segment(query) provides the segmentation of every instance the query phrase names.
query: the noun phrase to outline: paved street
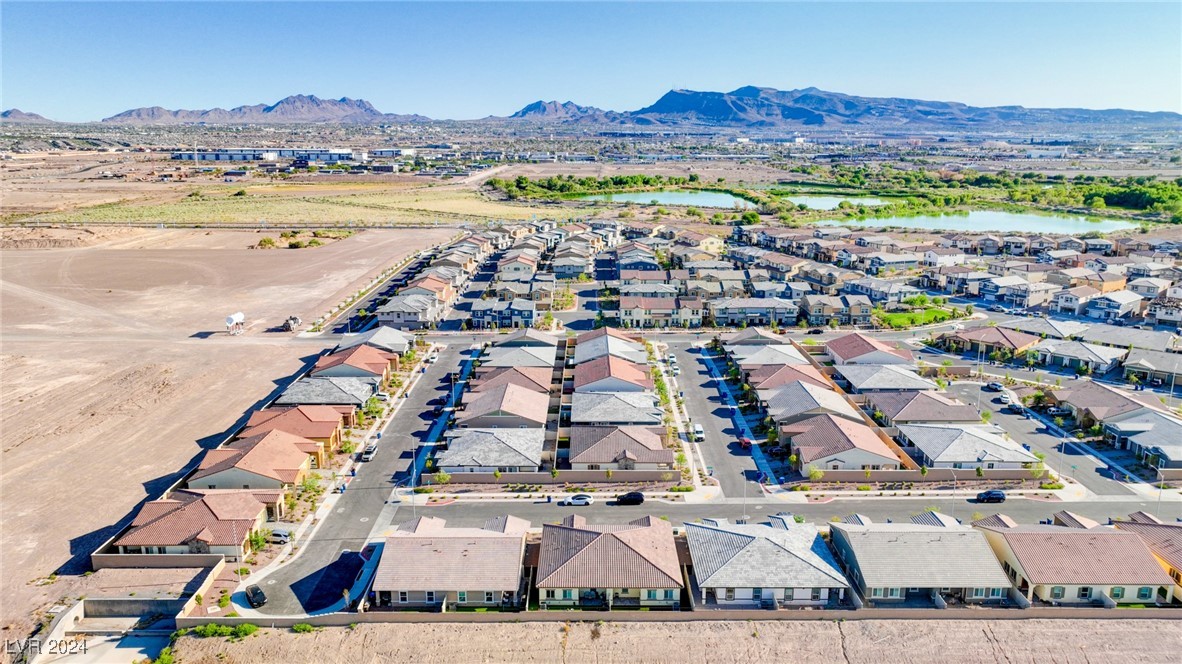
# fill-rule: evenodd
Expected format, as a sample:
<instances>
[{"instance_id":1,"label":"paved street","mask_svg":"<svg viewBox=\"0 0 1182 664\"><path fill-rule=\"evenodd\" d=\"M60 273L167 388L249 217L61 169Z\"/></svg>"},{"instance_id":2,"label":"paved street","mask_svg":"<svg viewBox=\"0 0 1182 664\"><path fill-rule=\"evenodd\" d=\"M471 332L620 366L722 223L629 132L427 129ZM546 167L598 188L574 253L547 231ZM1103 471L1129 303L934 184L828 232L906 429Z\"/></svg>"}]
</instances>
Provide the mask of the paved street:
<instances>
[{"instance_id":1,"label":"paved street","mask_svg":"<svg viewBox=\"0 0 1182 664\"><path fill-rule=\"evenodd\" d=\"M281 568L264 581L263 586L269 600L262 613L280 615L316 611L341 599L341 590L352 583L363 562L358 555L373 531L389 525L398 509L398 505L387 505L396 481L401 481L409 466L415 449L426 434L434 420L428 402L444 395L450 385L448 374L456 369L471 341L468 337L465 343L456 343L441 351L439 361L431 365L383 432L378 454L373 461L361 464L356 476L311 540L298 542L303 550L294 562Z\"/></svg>"},{"instance_id":2,"label":"paved street","mask_svg":"<svg viewBox=\"0 0 1182 664\"><path fill-rule=\"evenodd\" d=\"M1085 454L1074 444L1062 444L1060 438L1049 433L1039 420L1008 412L998 398L998 394L984 391L981 385L973 383L956 383L949 387L948 392L968 404L979 407L982 411L989 410L994 413L991 421L1006 430L1015 441L1029 445L1033 450L1046 455L1045 462L1048 467L1057 472L1075 479L1094 493L1104 496L1129 496L1135 494L1120 482L1116 481L1106 472L1107 466L1099 460Z\"/></svg>"},{"instance_id":3,"label":"paved street","mask_svg":"<svg viewBox=\"0 0 1182 664\"><path fill-rule=\"evenodd\" d=\"M730 417L731 408L725 405L718 387L696 349L691 350L691 341L669 342L670 351L676 356L683 373L677 377L680 389L685 393L685 405L691 424L702 424L706 439L700 446L706 465L714 467L714 477L719 480L722 491L729 497L740 497L744 490L744 480L748 483L747 490L750 495L759 490L753 483L757 471L750 452L740 449L737 440L739 436Z\"/></svg>"}]
</instances>

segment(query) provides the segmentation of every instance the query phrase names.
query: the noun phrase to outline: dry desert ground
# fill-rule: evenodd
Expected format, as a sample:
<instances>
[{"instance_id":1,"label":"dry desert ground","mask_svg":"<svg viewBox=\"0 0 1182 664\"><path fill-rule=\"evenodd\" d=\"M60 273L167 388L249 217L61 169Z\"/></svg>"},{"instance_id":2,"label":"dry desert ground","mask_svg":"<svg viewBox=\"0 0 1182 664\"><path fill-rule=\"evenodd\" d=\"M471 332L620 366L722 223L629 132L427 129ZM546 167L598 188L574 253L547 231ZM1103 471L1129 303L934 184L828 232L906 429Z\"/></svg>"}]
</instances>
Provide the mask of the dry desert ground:
<instances>
[{"instance_id":1,"label":"dry desert ground","mask_svg":"<svg viewBox=\"0 0 1182 664\"><path fill-rule=\"evenodd\" d=\"M721 664L731 662L808 662L812 664L1017 664L1021 663L1058 664L1121 662L1155 664L1177 662L1182 649L1182 632L1173 620L893 620L724 622L720 621L593 623L403 624L363 624L352 628L329 628L310 634L296 634L286 630L262 630L236 644L219 638L184 637L175 644L178 664L233 664L263 662L373 663L411 661L421 664L511 663L616 664Z\"/></svg>"},{"instance_id":2,"label":"dry desert ground","mask_svg":"<svg viewBox=\"0 0 1182 664\"><path fill-rule=\"evenodd\" d=\"M124 524L143 500L157 496L200 451L218 443L242 418L323 349L325 341L269 331L291 313L311 321L382 270L408 254L449 238L454 229L368 231L315 249L250 250L260 234L228 231L114 229L45 231L45 237L9 228L0 237L9 246L63 246L77 232L77 248L0 250L0 500L0 624L20 636L32 613L50 602L87 593L89 579L71 575L86 570L89 552ZM224 317L237 310L246 313L247 333L234 338L224 334Z\"/></svg>"}]
</instances>

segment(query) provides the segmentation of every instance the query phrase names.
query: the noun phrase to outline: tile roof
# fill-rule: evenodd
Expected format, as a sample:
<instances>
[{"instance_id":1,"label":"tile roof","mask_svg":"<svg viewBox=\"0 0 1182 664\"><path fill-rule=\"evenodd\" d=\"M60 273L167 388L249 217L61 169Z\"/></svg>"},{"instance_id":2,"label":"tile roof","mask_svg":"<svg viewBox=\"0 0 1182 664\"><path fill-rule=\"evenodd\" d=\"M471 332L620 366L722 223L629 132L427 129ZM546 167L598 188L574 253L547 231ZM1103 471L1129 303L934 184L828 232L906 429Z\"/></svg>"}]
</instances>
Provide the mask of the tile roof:
<instances>
[{"instance_id":1,"label":"tile roof","mask_svg":"<svg viewBox=\"0 0 1182 664\"><path fill-rule=\"evenodd\" d=\"M955 331L951 336L956 339L964 341L970 341L998 346L1014 350L1022 349L1039 342L1040 338L1034 335L1019 331L998 326L984 326Z\"/></svg>"},{"instance_id":2,"label":"tile roof","mask_svg":"<svg viewBox=\"0 0 1182 664\"><path fill-rule=\"evenodd\" d=\"M1114 525L1118 530L1135 533L1155 555L1176 569L1182 570L1182 523L1156 523L1144 521L1117 521Z\"/></svg>"},{"instance_id":3,"label":"tile roof","mask_svg":"<svg viewBox=\"0 0 1182 664\"><path fill-rule=\"evenodd\" d=\"M1007 515L997 513L974 521L970 524L973 526L1003 528L1015 527L1019 524L1015 520Z\"/></svg>"},{"instance_id":4,"label":"tile roof","mask_svg":"<svg viewBox=\"0 0 1182 664\"><path fill-rule=\"evenodd\" d=\"M756 345L724 346L736 363L743 367L752 367L766 365L809 364L808 360L794 346L787 344L779 344L777 345Z\"/></svg>"},{"instance_id":5,"label":"tile roof","mask_svg":"<svg viewBox=\"0 0 1182 664\"><path fill-rule=\"evenodd\" d=\"M1036 344L1032 350L1069 358L1106 364L1123 357L1128 353L1127 349L1096 345L1073 340L1047 339Z\"/></svg>"},{"instance_id":6,"label":"tile roof","mask_svg":"<svg viewBox=\"0 0 1182 664\"><path fill-rule=\"evenodd\" d=\"M895 523L860 525L833 523L830 527L835 536L843 536L848 543L866 587L973 588L1009 588L1011 583L982 533L965 526L953 527Z\"/></svg>"},{"instance_id":7,"label":"tile roof","mask_svg":"<svg viewBox=\"0 0 1182 664\"><path fill-rule=\"evenodd\" d=\"M832 383L819 370L808 364L799 364L797 365L762 365L753 367L748 371L747 382L758 390L770 390L797 382L802 382L822 387L828 389L832 389Z\"/></svg>"},{"instance_id":8,"label":"tile roof","mask_svg":"<svg viewBox=\"0 0 1182 664\"><path fill-rule=\"evenodd\" d=\"M675 460L675 450L666 448L663 441L665 434L664 429L657 427L627 426L588 426L576 425L571 428L569 459L571 463L617 463L625 459L638 463L672 464Z\"/></svg>"},{"instance_id":9,"label":"tile roof","mask_svg":"<svg viewBox=\"0 0 1182 664\"><path fill-rule=\"evenodd\" d=\"M1057 526L1037 525L1026 525L1010 528L982 528L1000 534L1032 584L1061 584L1065 585L1120 584L1172 585L1173 581L1159 565L1146 545L1136 533L1104 528L1083 529Z\"/></svg>"},{"instance_id":10,"label":"tile roof","mask_svg":"<svg viewBox=\"0 0 1182 664\"><path fill-rule=\"evenodd\" d=\"M975 408L943 394L928 390L903 391L876 393L867 396L867 403L882 413L887 420L895 423L914 422L962 422L971 423L980 421L979 414Z\"/></svg>"},{"instance_id":11,"label":"tile roof","mask_svg":"<svg viewBox=\"0 0 1182 664\"><path fill-rule=\"evenodd\" d=\"M768 415L777 421L784 421L806 413L832 413L860 423L863 419L861 412L847 401L842 394L829 387L823 387L803 382L795 382L770 390L760 390L758 395L761 401L766 402Z\"/></svg>"},{"instance_id":12,"label":"tile roof","mask_svg":"<svg viewBox=\"0 0 1182 664\"><path fill-rule=\"evenodd\" d=\"M507 383L476 393L470 393L466 396L463 410L457 416L458 422L462 423L476 418L498 413L513 415L543 424L546 420L549 406L549 395L515 384Z\"/></svg>"},{"instance_id":13,"label":"tile roof","mask_svg":"<svg viewBox=\"0 0 1182 664\"><path fill-rule=\"evenodd\" d=\"M867 365L841 365L836 368L839 374L850 383L852 388L858 390L933 390L937 388L935 383L920 376L913 371L903 368L899 365Z\"/></svg>"},{"instance_id":14,"label":"tile roof","mask_svg":"<svg viewBox=\"0 0 1182 664\"><path fill-rule=\"evenodd\" d=\"M826 342L826 350L837 359L847 362L874 352L882 352L890 354L908 362L912 361L913 357L910 351L883 342L860 333L851 333Z\"/></svg>"},{"instance_id":15,"label":"tile roof","mask_svg":"<svg viewBox=\"0 0 1182 664\"><path fill-rule=\"evenodd\" d=\"M212 493L176 491L170 497L147 502L135 517L129 530L112 544L119 546L180 546L196 540L211 546L240 546L266 510L266 505L250 489Z\"/></svg>"},{"instance_id":16,"label":"tile roof","mask_svg":"<svg viewBox=\"0 0 1182 664\"><path fill-rule=\"evenodd\" d=\"M650 425L661 424L665 412L658 406L657 398L650 393L639 393L635 392L621 393L610 392L600 393L583 393L577 392L572 395L571 412L571 424L592 424L605 423Z\"/></svg>"},{"instance_id":17,"label":"tile roof","mask_svg":"<svg viewBox=\"0 0 1182 664\"><path fill-rule=\"evenodd\" d=\"M708 520L704 523L685 523L685 532L697 582L701 587L758 588L846 588L848 583L814 524L793 524L777 527L760 524L731 524L723 520Z\"/></svg>"},{"instance_id":18,"label":"tile roof","mask_svg":"<svg viewBox=\"0 0 1182 664\"><path fill-rule=\"evenodd\" d=\"M559 525L547 524L543 526L536 586L540 588L608 588L675 589L683 587L682 575L671 526L667 521L647 516L621 525L588 525L580 515L570 515Z\"/></svg>"},{"instance_id":19,"label":"tile roof","mask_svg":"<svg viewBox=\"0 0 1182 664\"><path fill-rule=\"evenodd\" d=\"M470 385L470 390L475 393L482 392L506 384L512 384L539 392L549 393L553 377L553 369L545 367L497 367L490 370L477 372Z\"/></svg>"},{"instance_id":20,"label":"tile roof","mask_svg":"<svg viewBox=\"0 0 1182 664\"><path fill-rule=\"evenodd\" d=\"M536 330L528 328L524 328L498 338L491 343L495 347L527 346L550 347L556 347L559 342L559 338L555 336Z\"/></svg>"},{"instance_id":21,"label":"tile roof","mask_svg":"<svg viewBox=\"0 0 1182 664\"><path fill-rule=\"evenodd\" d=\"M209 450L205 453L190 480L205 478L234 468L287 484L295 484L301 471L307 469L309 462L309 453L314 453L322 449L322 444L277 429L268 432L236 440L223 447Z\"/></svg>"},{"instance_id":22,"label":"tile roof","mask_svg":"<svg viewBox=\"0 0 1182 664\"><path fill-rule=\"evenodd\" d=\"M1081 380L1072 381L1067 387L1053 391L1054 400L1061 403L1066 403L1078 410L1086 410L1098 421L1147 408L1155 411L1160 410L1162 405L1155 398L1139 393L1131 392L1093 381Z\"/></svg>"},{"instance_id":23,"label":"tile roof","mask_svg":"<svg viewBox=\"0 0 1182 664\"><path fill-rule=\"evenodd\" d=\"M934 463L960 463L977 464L989 462L1018 463L1036 463L1038 458L1015 441L1009 440L997 434L1002 430L978 425L944 424L904 424L898 426L899 432Z\"/></svg>"},{"instance_id":24,"label":"tile roof","mask_svg":"<svg viewBox=\"0 0 1182 664\"><path fill-rule=\"evenodd\" d=\"M998 323L997 328L1016 330L1035 335L1045 335L1051 338L1066 338L1076 336L1088 330L1090 326L1072 321L1035 317L1010 320Z\"/></svg>"},{"instance_id":25,"label":"tile roof","mask_svg":"<svg viewBox=\"0 0 1182 664\"><path fill-rule=\"evenodd\" d=\"M644 390L653 390L654 384L647 369L647 364L640 364L612 356L603 356L580 364L573 370L574 390L584 389L593 384L608 378L613 378L630 383Z\"/></svg>"},{"instance_id":26,"label":"tile roof","mask_svg":"<svg viewBox=\"0 0 1182 664\"><path fill-rule=\"evenodd\" d=\"M322 405L302 405L291 407L271 408L253 413L250 417L245 428L238 436L248 437L276 429L307 438L330 438L342 424L344 416L341 412L332 406Z\"/></svg>"},{"instance_id":27,"label":"tile roof","mask_svg":"<svg viewBox=\"0 0 1182 664\"><path fill-rule=\"evenodd\" d=\"M476 590L517 591L521 581L525 536L529 523L508 515L492 519L481 528L447 528L443 519L424 517L399 527L386 541L374 576L373 591L472 591Z\"/></svg>"},{"instance_id":28,"label":"tile roof","mask_svg":"<svg viewBox=\"0 0 1182 664\"><path fill-rule=\"evenodd\" d=\"M344 365L365 371L375 376L382 376L389 368L392 361L396 359L396 355L367 345L361 344L337 351L319 358L312 370L313 375L331 368Z\"/></svg>"},{"instance_id":29,"label":"tile roof","mask_svg":"<svg viewBox=\"0 0 1182 664\"><path fill-rule=\"evenodd\" d=\"M351 377L305 377L291 384L275 401L274 405L346 405L361 406L375 393L378 382L376 378Z\"/></svg>"},{"instance_id":30,"label":"tile roof","mask_svg":"<svg viewBox=\"0 0 1182 664\"><path fill-rule=\"evenodd\" d=\"M540 367L553 368L557 355L557 348L547 346L526 346L522 347L512 346L507 347L493 346L484 351L479 358L482 368L509 367Z\"/></svg>"},{"instance_id":31,"label":"tile roof","mask_svg":"<svg viewBox=\"0 0 1182 664\"><path fill-rule=\"evenodd\" d=\"M337 350L343 350L354 346L363 344L375 347L382 350L395 353L405 353L414 341L414 336L389 326L380 326L370 331L358 334L348 334L343 336L337 346Z\"/></svg>"},{"instance_id":32,"label":"tile roof","mask_svg":"<svg viewBox=\"0 0 1182 664\"><path fill-rule=\"evenodd\" d=\"M792 444L802 464L806 464L854 449L877 455L896 463L900 460L878 436L873 428L828 413L805 419L782 428L783 435L791 437Z\"/></svg>"},{"instance_id":33,"label":"tile roof","mask_svg":"<svg viewBox=\"0 0 1182 664\"><path fill-rule=\"evenodd\" d=\"M536 467L541 465L546 430L540 427L523 429L494 429L474 428L453 430L459 434L448 439L448 448L436 455L435 462L438 467Z\"/></svg>"}]
</instances>

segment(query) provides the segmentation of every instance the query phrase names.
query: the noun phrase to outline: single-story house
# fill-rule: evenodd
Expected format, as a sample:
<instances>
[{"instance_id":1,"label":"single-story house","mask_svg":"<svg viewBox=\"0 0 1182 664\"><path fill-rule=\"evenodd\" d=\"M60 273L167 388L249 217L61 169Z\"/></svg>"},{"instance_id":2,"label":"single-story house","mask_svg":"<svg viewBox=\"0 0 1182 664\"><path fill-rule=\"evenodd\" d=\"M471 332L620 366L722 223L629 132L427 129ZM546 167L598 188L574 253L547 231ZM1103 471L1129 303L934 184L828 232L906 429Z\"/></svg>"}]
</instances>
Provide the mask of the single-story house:
<instances>
[{"instance_id":1,"label":"single-story house","mask_svg":"<svg viewBox=\"0 0 1182 664\"><path fill-rule=\"evenodd\" d=\"M425 516L400 526L385 542L371 588L376 609L424 608L428 609L517 607L527 591L523 584L523 562L528 521L507 515L492 518L479 528L446 527L445 519Z\"/></svg>"},{"instance_id":2,"label":"single-story house","mask_svg":"<svg viewBox=\"0 0 1182 664\"><path fill-rule=\"evenodd\" d=\"M1037 354L1038 361L1043 364L1057 365L1076 370L1085 370L1090 373L1102 375L1116 368L1128 353L1126 349L1103 346L1078 341L1047 339L1036 344L1031 350Z\"/></svg>"},{"instance_id":3,"label":"single-story house","mask_svg":"<svg viewBox=\"0 0 1182 664\"><path fill-rule=\"evenodd\" d=\"M490 370L479 372L471 380L469 388L472 393L480 393L507 384L514 384L536 392L550 393L553 375L553 369L545 367L498 367Z\"/></svg>"},{"instance_id":4,"label":"single-story house","mask_svg":"<svg viewBox=\"0 0 1182 664\"><path fill-rule=\"evenodd\" d=\"M1055 604L1103 604L1107 606L1135 603L1171 603L1175 582L1161 567L1141 538L1134 533L1102 527L1078 528L1049 525L1024 525L1013 527L979 526L979 531L983 534L1017 590L1028 599Z\"/></svg>"},{"instance_id":5,"label":"single-story house","mask_svg":"<svg viewBox=\"0 0 1182 664\"><path fill-rule=\"evenodd\" d=\"M903 449L914 457L920 464L929 468L978 469L1020 469L1032 467L1039 462L1039 458L1016 442L1005 437L1005 432L999 428L982 425L946 424L904 424L898 426L900 440L903 444Z\"/></svg>"},{"instance_id":6,"label":"single-story house","mask_svg":"<svg viewBox=\"0 0 1182 664\"><path fill-rule=\"evenodd\" d=\"M887 343L860 333L851 333L826 342L826 351L835 364L843 365L848 364L914 364L914 359L912 353L896 344Z\"/></svg>"},{"instance_id":7,"label":"single-story house","mask_svg":"<svg viewBox=\"0 0 1182 664\"><path fill-rule=\"evenodd\" d=\"M352 411L352 407L313 405L298 405L300 406L270 408L252 413L245 427L237 436L247 438L274 430L278 430L325 444L325 452L333 452L339 447L343 428Z\"/></svg>"},{"instance_id":8,"label":"single-story house","mask_svg":"<svg viewBox=\"0 0 1182 664\"><path fill-rule=\"evenodd\" d=\"M663 427L578 425L570 428L569 461L572 470L650 470L673 469L677 452L665 445L667 434Z\"/></svg>"},{"instance_id":9,"label":"single-story house","mask_svg":"<svg viewBox=\"0 0 1182 664\"><path fill-rule=\"evenodd\" d=\"M915 372L900 365L892 364L888 365L840 365L836 367L839 385L846 386L853 394L889 391L934 390L938 388L936 383L921 377Z\"/></svg>"},{"instance_id":10,"label":"single-story house","mask_svg":"<svg viewBox=\"0 0 1182 664\"><path fill-rule=\"evenodd\" d=\"M537 472L542 463L546 429L540 427L530 428L470 428L453 430L445 437L447 448L435 455L435 466L448 473L481 472Z\"/></svg>"},{"instance_id":11,"label":"single-story house","mask_svg":"<svg viewBox=\"0 0 1182 664\"><path fill-rule=\"evenodd\" d=\"M769 524L733 524L724 519L703 519L701 523L685 523L685 534L701 603L708 608L759 608L765 606L837 606L844 600L849 584L816 526L810 523L796 523L789 514L769 517Z\"/></svg>"},{"instance_id":12,"label":"single-story house","mask_svg":"<svg viewBox=\"0 0 1182 664\"><path fill-rule=\"evenodd\" d=\"M614 328L605 327L578 335L575 339L574 365L609 355L638 363L647 363L647 352L643 343L637 338L626 334Z\"/></svg>"},{"instance_id":13,"label":"single-story house","mask_svg":"<svg viewBox=\"0 0 1182 664\"><path fill-rule=\"evenodd\" d=\"M315 405L348 406L360 409L375 394L378 384L374 378L340 377L307 377L296 381L287 387L284 391L273 403L278 406Z\"/></svg>"},{"instance_id":14,"label":"single-story house","mask_svg":"<svg viewBox=\"0 0 1182 664\"><path fill-rule=\"evenodd\" d=\"M1170 414L1150 408L1142 409L1109 417L1103 421L1103 429L1106 437L1118 449L1126 449L1131 451L1144 463L1152 468L1175 469L1182 469L1182 419Z\"/></svg>"},{"instance_id":15,"label":"single-story house","mask_svg":"<svg viewBox=\"0 0 1182 664\"><path fill-rule=\"evenodd\" d=\"M624 524L590 525L582 515L568 515L561 524L544 524L535 579L542 608L597 608L610 610L618 607L679 609L681 593L685 583L671 525L668 521L648 516Z\"/></svg>"},{"instance_id":16,"label":"single-story house","mask_svg":"<svg viewBox=\"0 0 1182 664\"><path fill-rule=\"evenodd\" d=\"M240 438L224 446L206 451L193 474L188 477L186 486L196 489L283 489L300 484L309 474L316 460L316 467L323 467L325 460L323 444L278 430L274 430L247 438Z\"/></svg>"},{"instance_id":17,"label":"single-story house","mask_svg":"<svg viewBox=\"0 0 1182 664\"><path fill-rule=\"evenodd\" d=\"M582 392L644 392L653 390L654 384L648 370L648 365L637 363L611 356L603 356L577 365L574 370L573 381L575 391Z\"/></svg>"},{"instance_id":18,"label":"single-story house","mask_svg":"<svg viewBox=\"0 0 1182 664\"><path fill-rule=\"evenodd\" d=\"M367 332L355 334L347 334L343 336L337 347L338 351L362 344L372 346L380 350L401 355L406 353L414 344L414 337L400 330L389 326L381 325Z\"/></svg>"},{"instance_id":19,"label":"single-story house","mask_svg":"<svg viewBox=\"0 0 1182 664\"><path fill-rule=\"evenodd\" d=\"M116 538L112 545L119 554L221 554L231 561L240 561L252 551L250 537L261 530L268 519L272 504L276 510L282 508L282 492L274 490L253 491L249 490L184 490L173 492L167 497L145 502L127 530Z\"/></svg>"},{"instance_id":20,"label":"single-story house","mask_svg":"<svg viewBox=\"0 0 1182 664\"><path fill-rule=\"evenodd\" d=\"M862 413L840 393L827 386L820 386L801 381L771 389L758 391L759 402L765 413L778 425L786 425L821 414L834 414L855 422L864 422Z\"/></svg>"},{"instance_id":21,"label":"single-story house","mask_svg":"<svg viewBox=\"0 0 1182 664\"><path fill-rule=\"evenodd\" d=\"M847 577L870 606L887 606L908 601L930 601L942 607L950 599L966 603L998 602L1009 597L1011 583L982 533L967 526L868 523L860 524L832 523L830 527L831 543L847 573Z\"/></svg>"},{"instance_id":22,"label":"single-story house","mask_svg":"<svg viewBox=\"0 0 1182 664\"><path fill-rule=\"evenodd\" d=\"M755 390L770 390L788 385L797 382L802 382L828 389L832 389L833 385L830 379L810 364L790 364L786 365L763 365L752 367L744 371L743 380Z\"/></svg>"},{"instance_id":23,"label":"single-story house","mask_svg":"<svg viewBox=\"0 0 1182 664\"><path fill-rule=\"evenodd\" d=\"M1182 522L1166 523L1154 516L1143 512L1137 512L1130 515L1128 520L1118 520L1113 524L1118 530L1136 533L1148 548L1163 569L1174 581L1174 597L1182 596Z\"/></svg>"},{"instance_id":24,"label":"single-story house","mask_svg":"<svg viewBox=\"0 0 1182 664\"><path fill-rule=\"evenodd\" d=\"M927 390L917 391L882 392L867 394L865 403L867 411L872 413L885 426L899 426L905 424L932 423L949 424L973 424L980 423L980 416L976 408L937 392Z\"/></svg>"},{"instance_id":25,"label":"single-story house","mask_svg":"<svg viewBox=\"0 0 1182 664\"><path fill-rule=\"evenodd\" d=\"M900 461L880 435L879 431L864 424L828 413L800 420L794 423L780 427L781 444L787 446L790 452L796 455L800 469L815 468L826 470L894 470L900 467Z\"/></svg>"},{"instance_id":26,"label":"single-story house","mask_svg":"<svg viewBox=\"0 0 1182 664\"><path fill-rule=\"evenodd\" d=\"M371 378L383 383L389 378L390 374L398 368L399 356L367 345L360 344L319 357L309 375L321 377L344 377Z\"/></svg>"},{"instance_id":27,"label":"single-story house","mask_svg":"<svg viewBox=\"0 0 1182 664\"><path fill-rule=\"evenodd\" d=\"M1004 327L999 325L962 329L944 335L943 339L952 351L973 354L991 355L996 352L1002 355L1014 356L1024 352L1033 347L1040 341L1040 336Z\"/></svg>"},{"instance_id":28,"label":"single-story house","mask_svg":"<svg viewBox=\"0 0 1182 664\"><path fill-rule=\"evenodd\" d=\"M469 393L462 408L456 415L457 425L463 428L522 428L545 427L549 405L549 395L515 384L508 383L476 393Z\"/></svg>"},{"instance_id":29,"label":"single-story house","mask_svg":"<svg viewBox=\"0 0 1182 664\"><path fill-rule=\"evenodd\" d=\"M660 407L656 396L647 392L624 392L620 393L608 392L576 392L572 395L571 408L571 425L659 425L663 423L664 412Z\"/></svg>"}]
</instances>

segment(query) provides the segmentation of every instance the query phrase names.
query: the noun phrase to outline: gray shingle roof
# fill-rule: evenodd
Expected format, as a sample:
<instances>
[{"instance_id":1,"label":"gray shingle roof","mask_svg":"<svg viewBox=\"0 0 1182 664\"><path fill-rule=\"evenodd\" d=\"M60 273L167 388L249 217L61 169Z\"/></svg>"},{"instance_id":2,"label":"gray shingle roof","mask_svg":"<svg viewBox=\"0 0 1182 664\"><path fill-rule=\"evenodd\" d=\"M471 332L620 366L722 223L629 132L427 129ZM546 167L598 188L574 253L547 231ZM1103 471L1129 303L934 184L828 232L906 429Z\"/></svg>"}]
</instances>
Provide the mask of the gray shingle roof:
<instances>
[{"instance_id":1,"label":"gray shingle roof","mask_svg":"<svg viewBox=\"0 0 1182 664\"><path fill-rule=\"evenodd\" d=\"M551 346L521 347L512 346L506 347L493 346L485 351L479 358L482 367L553 367L557 353L556 348Z\"/></svg>"},{"instance_id":2,"label":"gray shingle roof","mask_svg":"<svg viewBox=\"0 0 1182 664\"><path fill-rule=\"evenodd\" d=\"M343 336L337 347L338 351L362 344L366 344L387 351L401 354L406 352L414 339L413 335L407 334L395 328L387 326L379 326L373 330L359 334Z\"/></svg>"},{"instance_id":3,"label":"gray shingle roof","mask_svg":"<svg viewBox=\"0 0 1182 664\"><path fill-rule=\"evenodd\" d=\"M712 588L726 587L739 588L840 588L849 586L815 524L792 524L780 529L760 524L731 524L721 520L706 524L686 523L685 528L695 576L700 586Z\"/></svg>"},{"instance_id":4,"label":"gray shingle roof","mask_svg":"<svg viewBox=\"0 0 1182 664\"><path fill-rule=\"evenodd\" d=\"M983 534L968 527L931 526L910 524L885 524L855 525L834 523L830 526L835 537L843 537L847 542L855 560L846 562L859 568L866 587L939 588L1007 587L1011 585Z\"/></svg>"},{"instance_id":5,"label":"gray shingle roof","mask_svg":"<svg viewBox=\"0 0 1182 664\"><path fill-rule=\"evenodd\" d=\"M377 378L343 377L306 377L290 385L275 401L275 405L299 405L303 404L322 405L350 405L361 406L373 395L377 387Z\"/></svg>"},{"instance_id":6,"label":"gray shingle roof","mask_svg":"<svg viewBox=\"0 0 1182 664\"><path fill-rule=\"evenodd\" d=\"M768 414L776 421L783 421L807 413L821 414L826 412L836 414L860 423L863 422L861 413L844 398L841 394L830 389L803 382L795 382L776 389L758 391L759 398L767 403Z\"/></svg>"},{"instance_id":7,"label":"gray shingle roof","mask_svg":"<svg viewBox=\"0 0 1182 664\"><path fill-rule=\"evenodd\" d=\"M928 390L937 388L935 383L921 377L913 371L908 370L898 365L841 365L835 368L840 375L848 381L854 389L863 390Z\"/></svg>"},{"instance_id":8,"label":"gray shingle roof","mask_svg":"<svg viewBox=\"0 0 1182 664\"><path fill-rule=\"evenodd\" d=\"M614 336L605 335L579 342L575 348L574 359L576 365L587 361L608 355L622 358L634 362L643 363L647 361L647 353L643 344L627 341Z\"/></svg>"},{"instance_id":9,"label":"gray shingle roof","mask_svg":"<svg viewBox=\"0 0 1182 664\"><path fill-rule=\"evenodd\" d=\"M935 463L967 463L971 464L987 462L1026 463L1035 463L1039 460L1030 452L1024 449L1017 443L998 435L999 430L978 426L935 424L911 424L898 426L901 434Z\"/></svg>"},{"instance_id":10,"label":"gray shingle roof","mask_svg":"<svg viewBox=\"0 0 1182 664\"><path fill-rule=\"evenodd\" d=\"M439 467L503 467L540 466L544 444L545 430L541 428L521 429L476 429L462 429L460 435L450 439L447 450L436 455L435 463Z\"/></svg>"},{"instance_id":11,"label":"gray shingle roof","mask_svg":"<svg viewBox=\"0 0 1182 664\"><path fill-rule=\"evenodd\" d=\"M571 418L572 424L598 424L603 423L652 425L661 424L664 412L659 408L656 397L649 393L577 393L572 394Z\"/></svg>"}]
</instances>

